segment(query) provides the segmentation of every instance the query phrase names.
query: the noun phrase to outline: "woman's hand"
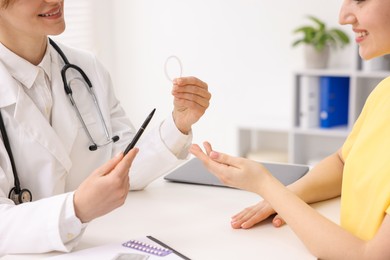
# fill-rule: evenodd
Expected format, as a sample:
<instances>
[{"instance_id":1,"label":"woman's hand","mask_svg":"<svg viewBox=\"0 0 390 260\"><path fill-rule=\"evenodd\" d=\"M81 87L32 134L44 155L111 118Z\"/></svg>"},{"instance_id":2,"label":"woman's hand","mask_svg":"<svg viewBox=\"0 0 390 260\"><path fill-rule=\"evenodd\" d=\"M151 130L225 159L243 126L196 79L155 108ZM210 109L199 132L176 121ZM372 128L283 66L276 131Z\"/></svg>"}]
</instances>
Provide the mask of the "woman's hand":
<instances>
[{"instance_id":1,"label":"woman's hand","mask_svg":"<svg viewBox=\"0 0 390 260\"><path fill-rule=\"evenodd\" d=\"M261 182L264 182L263 178L270 175L269 171L259 163L247 159L234 157L213 151L210 143L204 142L205 154L198 145L192 145L190 152L200 159L205 164L206 168L220 179L224 183L230 186L250 191L259 193L259 189ZM231 224L232 228L242 228L247 229L252 227L256 224L266 219L273 214L275 214L275 212L268 202L264 200L250 207L246 208L232 217ZM273 225L278 228L284 224L284 220L277 215L273 218Z\"/></svg>"},{"instance_id":2,"label":"woman's hand","mask_svg":"<svg viewBox=\"0 0 390 260\"><path fill-rule=\"evenodd\" d=\"M257 162L248 159L230 156L226 154L220 153L213 151L209 143L205 142L204 145L206 152L205 154L197 144L191 145L190 152L203 162L206 168L225 184L234 187L257 193L261 195L262 186L265 182L267 177L271 176L270 172L261 164Z\"/></svg>"},{"instance_id":3,"label":"woman's hand","mask_svg":"<svg viewBox=\"0 0 390 260\"><path fill-rule=\"evenodd\" d=\"M86 179L83 181L74 194L74 206L76 215L82 223L88 222L98 217L106 214L124 204L126 198L130 188L129 175L129 170L135 157L138 152L138 148L131 149L125 157L122 153L113 158L97 169Z\"/></svg>"},{"instance_id":4,"label":"woman's hand","mask_svg":"<svg viewBox=\"0 0 390 260\"><path fill-rule=\"evenodd\" d=\"M188 134L190 131L193 124L197 122L204 113L209 106L209 102L211 98L211 95L208 90L208 85L204 82L194 77L184 77L180 78L174 79L173 84L172 94L174 97L174 103L173 118L177 128L184 134Z\"/></svg>"},{"instance_id":5,"label":"woman's hand","mask_svg":"<svg viewBox=\"0 0 390 260\"><path fill-rule=\"evenodd\" d=\"M231 222L231 226L236 229L242 228L244 229L248 229L259 223L263 221L276 212L274 210L267 201L263 200L256 204L246 208L237 214L233 216ZM278 215L273 216L272 224L276 227L280 227L285 223L283 219Z\"/></svg>"}]
</instances>

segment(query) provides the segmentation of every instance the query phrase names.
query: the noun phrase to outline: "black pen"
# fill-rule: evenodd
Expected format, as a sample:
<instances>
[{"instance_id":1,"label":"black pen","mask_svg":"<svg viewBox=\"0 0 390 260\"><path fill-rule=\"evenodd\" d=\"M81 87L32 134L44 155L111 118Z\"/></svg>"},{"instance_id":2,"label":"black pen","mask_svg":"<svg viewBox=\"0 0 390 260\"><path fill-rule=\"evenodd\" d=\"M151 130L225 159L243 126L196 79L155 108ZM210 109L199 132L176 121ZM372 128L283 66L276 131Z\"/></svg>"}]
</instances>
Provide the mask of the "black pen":
<instances>
[{"instance_id":1,"label":"black pen","mask_svg":"<svg viewBox=\"0 0 390 260\"><path fill-rule=\"evenodd\" d=\"M127 147L124 152L124 155L126 155L135 145L138 141L145 129L151 120L153 116L156 109L153 109L151 113L148 116L136 134L131 142Z\"/></svg>"},{"instance_id":2,"label":"black pen","mask_svg":"<svg viewBox=\"0 0 390 260\"><path fill-rule=\"evenodd\" d=\"M186 260L191 260L191 259L187 257L175 250L159 240L151 236L145 236L149 239L164 247L165 248L166 248L170 250L177 255L182 258Z\"/></svg>"}]
</instances>

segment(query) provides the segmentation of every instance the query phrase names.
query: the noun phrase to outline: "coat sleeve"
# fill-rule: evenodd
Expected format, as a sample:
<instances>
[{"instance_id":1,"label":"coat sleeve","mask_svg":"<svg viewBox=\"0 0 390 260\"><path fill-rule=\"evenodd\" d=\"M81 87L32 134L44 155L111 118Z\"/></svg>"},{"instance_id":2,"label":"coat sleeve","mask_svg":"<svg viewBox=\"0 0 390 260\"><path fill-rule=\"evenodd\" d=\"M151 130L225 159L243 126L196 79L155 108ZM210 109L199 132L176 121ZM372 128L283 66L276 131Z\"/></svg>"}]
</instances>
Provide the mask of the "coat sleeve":
<instances>
[{"instance_id":1,"label":"coat sleeve","mask_svg":"<svg viewBox=\"0 0 390 260\"><path fill-rule=\"evenodd\" d=\"M20 204L16 206L13 202L3 197L0 200L0 257L5 254L36 253L43 253L51 251L59 251L68 252L76 245L84 230L84 226L79 222L70 221L76 223L65 231L61 226L67 222L65 214L68 199L73 202L73 193L66 193L32 202ZM66 242L63 241L64 234L70 236ZM63 230L67 233L61 234ZM73 234L68 233L73 231Z\"/></svg>"},{"instance_id":2,"label":"coat sleeve","mask_svg":"<svg viewBox=\"0 0 390 260\"><path fill-rule=\"evenodd\" d=\"M141 140L138 146L140 150L139 153L135 159L130 174L130 186L131 190L138 190L143 189L151 182L161 176L169 172L174 168L183 163L188 153L188 147L191 142L191 136L181 137L181 133L177 129L177 133L173 133L167 139L163 140L160 133L165 132L163 128L173 128L168 126L173 124L173 120L168 118ZM169 139L173 145L174 143L176 147L168 147L167 145Z\"/></svg>"},{"instance_id":3,"label":"coat sleeve","mask_svg":"<svg viewBox=\"0 0 390 260\"><path fill-rule=\"evenodd\" d=\"M188 135L183 135L176 127L171 116L152 129L147 129L137 145L140 150L132 165L130 172L130 186L131 190L139 190L145 188L149 183L168 172L183 162L188 156L188 148L192 140L192 132ZM103 86L107 86L106 94L108 98L108 106L111 108L110 113L110 121L113 133L119 134L120 139L113 147L113 155L123 151L127 145L134 136L137 131L129 120L118 99L116 98L110 77L108 73L101 63L95 59L96 72L99 76Z\"/></svg>"}]
</instances>

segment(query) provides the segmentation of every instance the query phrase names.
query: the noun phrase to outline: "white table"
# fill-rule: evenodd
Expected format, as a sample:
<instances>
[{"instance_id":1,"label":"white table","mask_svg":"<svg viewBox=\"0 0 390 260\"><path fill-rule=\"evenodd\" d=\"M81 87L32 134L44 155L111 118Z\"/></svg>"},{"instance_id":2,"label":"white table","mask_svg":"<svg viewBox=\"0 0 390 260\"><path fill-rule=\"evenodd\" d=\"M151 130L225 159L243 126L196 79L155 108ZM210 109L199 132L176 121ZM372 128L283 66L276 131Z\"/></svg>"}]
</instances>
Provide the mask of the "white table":
<instances>
[{"instance_id":1,"label":"white table","mask_svg":"<svg viewBox=\"0 0 390 260\"><path fill-rule=\"evenodd\" d=\"M76 250L102 245L113 242L121 243L131 239L151 235L155 237L191 259L201 260L232 259L297 259L301 260L310 259L316 259L308 251L287 225L280 228L274 228L269 220L249 230L235 230L230 227L230 217L244 208L257 202L261 199L256 195L245 191L227 188L185 184L171 183L160 178L151 184L143 191L130 192L125 205L107 215L97 219L90 223L81 241ZM324 202L316 203L313 207L333 221L338 223L339 215L339 198ZM57 252L39 255L10 255L3 259L38 259L60 254Z\"/></svg>"}]
</instances>

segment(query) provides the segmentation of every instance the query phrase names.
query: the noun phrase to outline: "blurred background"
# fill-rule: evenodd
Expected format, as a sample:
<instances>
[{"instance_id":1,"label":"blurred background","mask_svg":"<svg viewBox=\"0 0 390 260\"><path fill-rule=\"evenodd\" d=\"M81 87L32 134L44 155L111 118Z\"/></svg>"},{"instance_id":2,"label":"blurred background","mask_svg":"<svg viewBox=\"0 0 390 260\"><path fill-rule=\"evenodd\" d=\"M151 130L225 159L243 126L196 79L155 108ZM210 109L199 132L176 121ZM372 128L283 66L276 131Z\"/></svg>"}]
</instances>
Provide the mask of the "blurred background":
<instances>
[{"instance_id":1,"label":"blurred background","mask_svg":"<svg viewBox=\"0 0 390 260\"><path fill-rule=\"evenodd\" d=\"M116 93L128 115L137 128L153 108L158 108L152 125L169 116L172 110L171 82L165 76L164 65L167 58L172 55L179 57L182 63L184 76L195 76L208 83L209 89L213 95L210 107L205 115L194 128L194 142L199 143L205 140L211 141L215 149L237 155L239 147L238 128L243 125L275 127L288 127L292 125L292 108L293 72L303 67L303 51L302 47L292 48L291 44L297 37L292 32L296 27L305 23L307 14L314 15L326 22L329 27L338 27L338 14L342 0L278 0L163 0L65 0L65 15L67 22L67 28L64 34L56 38L70 45L88 50L95 53L110 72L114 83ZM332 53L329 67L350 69L356 47L354 43L342 49ZM352 36L349 25L342 28ZM172 76L179 72L172 70Z\"/></svg>"}]
</instances>

